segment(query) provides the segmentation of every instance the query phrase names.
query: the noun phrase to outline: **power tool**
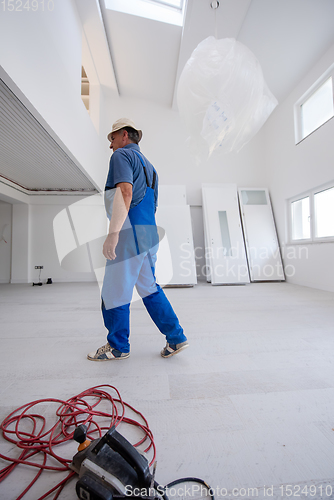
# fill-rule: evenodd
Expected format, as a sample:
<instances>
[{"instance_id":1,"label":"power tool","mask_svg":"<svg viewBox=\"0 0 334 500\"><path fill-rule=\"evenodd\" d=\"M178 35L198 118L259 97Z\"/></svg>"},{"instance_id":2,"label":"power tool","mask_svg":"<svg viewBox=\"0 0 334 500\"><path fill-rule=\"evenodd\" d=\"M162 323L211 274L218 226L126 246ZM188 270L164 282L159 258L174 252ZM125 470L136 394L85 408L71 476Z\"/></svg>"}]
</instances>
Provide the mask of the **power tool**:
<instances>
[{"instance_id":1,"label":"power tool","mask_svg":"<svg viewBox=\"0 0 334 500\"><path fill-rule=\"evenodd\" d=\"M134 497L143 499L148 497L152 500L156 497L161 500L161 496L155 495L155 485L154 476L150 473L148 460L117 431L113 425L104 436L93 441L87 440L87 428L83 423L74 430L73 439L79 443L78 451L74 456L70 467L80 476L76 484L76 492L79 499L84 500L111 500L116 497L121 499Z\"/></svg>"}]
</instances>

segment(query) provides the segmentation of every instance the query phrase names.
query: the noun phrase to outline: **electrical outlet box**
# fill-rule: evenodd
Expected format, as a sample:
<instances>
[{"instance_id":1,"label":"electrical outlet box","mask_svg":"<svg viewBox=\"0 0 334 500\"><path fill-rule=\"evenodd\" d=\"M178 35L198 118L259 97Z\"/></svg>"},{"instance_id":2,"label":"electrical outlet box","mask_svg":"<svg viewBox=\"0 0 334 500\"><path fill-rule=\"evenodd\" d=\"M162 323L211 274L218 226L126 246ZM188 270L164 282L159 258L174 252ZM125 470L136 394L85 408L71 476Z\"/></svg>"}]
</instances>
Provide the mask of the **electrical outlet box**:
<instances>
[{"instance_id":1,"label":"electrical outlet box","mask_svg":"<svg viewBox=\"0 0 334 500\"><path fill-rule=\"evenodd\" d=\"M35 266L35 269L43 269L43 266Z\"/></svg>"}]
</instances>

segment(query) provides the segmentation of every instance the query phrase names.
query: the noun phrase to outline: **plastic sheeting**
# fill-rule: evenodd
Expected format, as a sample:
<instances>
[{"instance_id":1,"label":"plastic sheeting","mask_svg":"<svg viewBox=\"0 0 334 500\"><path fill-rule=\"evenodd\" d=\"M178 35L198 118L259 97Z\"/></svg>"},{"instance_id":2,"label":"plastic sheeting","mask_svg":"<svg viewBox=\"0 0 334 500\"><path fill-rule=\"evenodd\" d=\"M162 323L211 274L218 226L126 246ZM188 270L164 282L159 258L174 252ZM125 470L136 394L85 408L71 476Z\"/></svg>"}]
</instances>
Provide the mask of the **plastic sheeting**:
<instances>
[{"instance_id":1,"label":"plastic sheeting","mask_svg":"<svg viewBox=\"0 0 334 500\"><path fill-rule=\"evenodd\" d=\"M196 155L210 154L218 148L224 152L238 151L258 132L278 103L266 84L260 64L254 55L246 46L232 38L218 40L211 36L200 43L194 51L183 69L178 85L177 100L180 114L185 122L190 134L190 144Z\"/></svg>"}]
</instances>

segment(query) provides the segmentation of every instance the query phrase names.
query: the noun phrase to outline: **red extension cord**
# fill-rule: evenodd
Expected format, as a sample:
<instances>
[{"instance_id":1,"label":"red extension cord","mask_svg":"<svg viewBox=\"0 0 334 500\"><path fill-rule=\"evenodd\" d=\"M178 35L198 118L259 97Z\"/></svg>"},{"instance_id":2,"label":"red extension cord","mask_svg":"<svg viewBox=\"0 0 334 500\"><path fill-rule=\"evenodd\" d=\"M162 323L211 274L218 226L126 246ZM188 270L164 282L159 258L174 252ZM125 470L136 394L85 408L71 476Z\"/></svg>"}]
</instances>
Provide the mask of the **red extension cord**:
<instances>
[{"instance_id":1,"label":"red extension cord","mask_svg":"<svg viewBox=\"0 0 334 500\"><path fill-rule=\"evenodd\" d=\"M14 411L4 419L1 425L3 435L6 440L17 445L22 451L18 458L11 458L0 454L0 458L11 463L0 471L0 483L4 480L14 469L19 464L35 467L38 471L35 477L20 495L15 500L20 500L39 478L43 470L62 471L69 471L68 476L36 500L42 500L55 492L54 500L58 498L67 481L76 474L69 467L71 461L56 454L54 450L56 446L72 439L76 427L81 424L85 424L88 428L87 436L91 441L101 436L113 425L118 426L121 422L139 427L143 432L143 438L133 446L137 447L147 441L145 452L152 450L153 456L150 465L155 461L156 451L152 433L144 416L128 404L123 401L118 390L110 385L100 385L88 389L66 401L51 398L38 400L24 405ZM56 411L57 421L55 425L48 430L45 430L47 420L34 409L34 413L27 413L33 408L39 404L52 402L61 404ZM144 423L125 417L125 408L132 410ZM98 406L102 401L109 401L111 406L111 412L99 411ZM20 430L20 425L28 419L33 428L31 432ZM110 425L100 427L97 418L110 419ZM47 463L49 458L54 459L59 462L59 466L52 466ZM37 455L41 455L40 463L35 463L28 460ZM110 394L111 390L116 392L116 398ZM88 402L88 398L94 401Z\"/></svg>"}]
</instances>

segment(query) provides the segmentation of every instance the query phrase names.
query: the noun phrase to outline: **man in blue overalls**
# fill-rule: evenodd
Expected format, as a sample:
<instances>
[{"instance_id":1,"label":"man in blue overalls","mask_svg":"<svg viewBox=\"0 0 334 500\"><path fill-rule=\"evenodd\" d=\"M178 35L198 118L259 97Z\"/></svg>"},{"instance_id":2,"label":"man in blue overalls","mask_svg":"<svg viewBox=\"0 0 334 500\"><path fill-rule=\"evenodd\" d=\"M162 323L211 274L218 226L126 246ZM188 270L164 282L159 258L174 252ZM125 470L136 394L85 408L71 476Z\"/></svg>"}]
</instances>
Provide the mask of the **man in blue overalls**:
<instances>
[{"instance_id":1,"label":"man in blue overalls","mask_svg":"<svg viewBox=\"0 0 334 500\"><path fill-rule=\"evenodd\" d=\"M141 153L138 144L142 137L142 131L137 128L131 120L124 118L114 123L108 137L113 150L105 190L106 207L110 222L108 234L103 246L103 254L107 260L102 291L102 312L105 325L108 331L107 344L88 354L88 359L94 361L120 360L130 357L129 337L130 333L130 304L135 286L149 314L161 333L166 336L166 345L161 352L161 356L165 358L172 356L189 346L187 339L172 307L160 286L155 281L155 266L159 240L155 219L158 193L158 178L154 167Z\"/></svg>"}]
</instances>

